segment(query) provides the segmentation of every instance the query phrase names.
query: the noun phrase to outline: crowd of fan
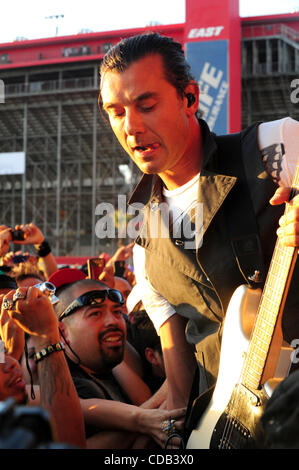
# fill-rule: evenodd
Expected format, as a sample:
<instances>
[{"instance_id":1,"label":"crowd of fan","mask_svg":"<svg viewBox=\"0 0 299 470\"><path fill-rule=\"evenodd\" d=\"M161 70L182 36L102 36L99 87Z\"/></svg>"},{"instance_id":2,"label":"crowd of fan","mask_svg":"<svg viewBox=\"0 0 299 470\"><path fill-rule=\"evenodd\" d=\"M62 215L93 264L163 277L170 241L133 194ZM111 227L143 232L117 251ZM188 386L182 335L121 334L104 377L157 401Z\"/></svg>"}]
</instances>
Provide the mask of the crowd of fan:
<instances>
[{"instance_id":1,"label":"crowd of fan","mask_svg":"<svg viewBox=\"0 0 299 470\"><path fill-rule=\"evenodd\" d=\"M166 410L167 385L160 340L142 304L131 265L133 244L122 246L111 256L100 253L98 257L105 260L104 267L97 279L92 279L86 265L75 267L66 266L58 267L49 245L40 229L34 223L23 226L9 227L0 225L0 300L1 306L0 337L3 350L0 359L0 405L11 399L16 406L24 405L29 409L45 409L48 413L51 432L51 442L82 448L112 449L147 448L164 448L169 435L162 428L171 419L176 420L176 431L182 429L185 409ZM47 350L44 359L41 351L36 350L37 345L50 346L55 340L59 336L54 354ZM115 264L118 260L124 262L124 270L120 277L115 275ZM180 441L176 436L171 443L171 447L179 447ZM49 385L61 379L61 387ZM58 356L60 361L63 355L65 362L57 366ZM66 385L70 378L74 390ZM72 306L76 299L83 303ZM0 429L0 447L5 447L1 439Z\"/></svg>"}]
</instances>

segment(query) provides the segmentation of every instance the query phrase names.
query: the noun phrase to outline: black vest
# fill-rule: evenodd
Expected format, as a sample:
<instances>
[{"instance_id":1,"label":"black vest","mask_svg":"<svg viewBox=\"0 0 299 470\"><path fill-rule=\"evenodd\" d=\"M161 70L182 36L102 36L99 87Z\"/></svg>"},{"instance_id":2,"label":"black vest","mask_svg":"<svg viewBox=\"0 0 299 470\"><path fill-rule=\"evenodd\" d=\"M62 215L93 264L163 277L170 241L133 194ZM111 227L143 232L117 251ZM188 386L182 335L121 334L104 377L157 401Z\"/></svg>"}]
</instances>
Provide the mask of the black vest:
<instances>
[{"instance_id":1,"label":"black vest","mask_svg":"<svg viewBox=\"0 0 299 470\"><path fill-rule=\"evenodd\" d=\"M247 278L257 270L261 271L263 275L267 272L275 244L278 221L285 207L270 206L269 201L277 187L264 168L257 140L257 125L252 126L239 134L220 137L213 137L204 121L200 121L202 130L204 150L204 159L198 186L198 201L203 206L203 235L201 247L194 249L185 249L185 239L171 236L159 238L149 236L150 230L142 231L136 242L146 250L146 271L152 284L165 299L173 306L177 313L187 318L186 337L189 342L194 345L200 373L200 393L213 385L217 376L219 361L223 321L229 301L235 289L240 285L249 282ZM159 211L159 204L162 200L161 180L156 176L144 175L129 202L147 202L144 223L145 229L153 211ZM160 213L160 218L162 225L164 215Z\"/></svg>"}]
</instances>

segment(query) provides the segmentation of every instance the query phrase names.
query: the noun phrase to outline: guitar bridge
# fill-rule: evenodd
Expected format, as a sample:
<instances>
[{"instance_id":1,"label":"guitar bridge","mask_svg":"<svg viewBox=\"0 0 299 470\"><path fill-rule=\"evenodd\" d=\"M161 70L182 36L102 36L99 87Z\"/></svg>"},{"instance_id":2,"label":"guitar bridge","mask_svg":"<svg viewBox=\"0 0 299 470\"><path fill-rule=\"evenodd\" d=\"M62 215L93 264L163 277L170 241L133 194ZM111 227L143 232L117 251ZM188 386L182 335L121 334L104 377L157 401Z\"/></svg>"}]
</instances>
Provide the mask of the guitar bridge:
<instances>
[{"instance_id":1,"label":"guitar bridge","mask_svg":"<svg viewBox=\"0 0 299 470\"><path fill-rule=\"evenodd\" d=\"M223 413L214 429L210 444L210 449L244 449L255 448L254 441L248 428L242 424L239 420L225 413Z\"/></svg>"},{"instance_id":2,"label":"guitar bridge","mask_svg":"<svg viewBox=\"0 0 299 470\"><path fill-rule=\"evenodd\" d=\"M235 387L230 400L226 408L217 422L210 440L210 449L251 449L260 447L263 443L263 431L260 424L260 418L264 410L266 401L266 396L263 390L254 392L249 389L242 384L235 385Z\"/></svg>"}]
</instances>

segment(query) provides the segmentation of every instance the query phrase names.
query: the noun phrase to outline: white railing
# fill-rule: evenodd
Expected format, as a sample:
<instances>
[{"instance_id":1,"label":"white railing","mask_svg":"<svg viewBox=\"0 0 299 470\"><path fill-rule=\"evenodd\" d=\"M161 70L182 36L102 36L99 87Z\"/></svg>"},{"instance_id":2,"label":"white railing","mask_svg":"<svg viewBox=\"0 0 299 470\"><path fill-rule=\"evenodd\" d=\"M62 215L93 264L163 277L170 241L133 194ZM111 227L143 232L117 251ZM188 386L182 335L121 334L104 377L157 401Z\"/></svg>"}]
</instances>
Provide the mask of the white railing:
<instances>
[{"instance_id":1,"label":"white railing","mask_svg":"<svg viewBox=\"0 0 299 470\"><path fill-rule=\"evenodd\" d=\"M6 96L26 94L45 93L49 93L57 91L61 91L73 89L88 89L86 88L96 89L97 88L94 83L94 79L91 77L87 77L85 78L75 78L59 80L38 81L34 82L23 83L9 84L5 85L5 92Z\"/></svg>"}]
</instances>

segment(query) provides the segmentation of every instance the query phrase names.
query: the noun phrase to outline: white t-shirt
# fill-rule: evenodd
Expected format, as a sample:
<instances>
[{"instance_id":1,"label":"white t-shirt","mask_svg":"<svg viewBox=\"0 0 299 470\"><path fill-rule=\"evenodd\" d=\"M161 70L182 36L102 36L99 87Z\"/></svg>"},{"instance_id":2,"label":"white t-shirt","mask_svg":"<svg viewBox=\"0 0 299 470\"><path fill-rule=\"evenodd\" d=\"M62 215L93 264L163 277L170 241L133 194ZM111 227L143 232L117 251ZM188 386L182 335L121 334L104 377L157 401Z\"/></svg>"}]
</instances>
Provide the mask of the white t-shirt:
<instances>
[{"instance_id":1,"label":"white t-shirt","mask_svg":"<svg viewBox=\"0 0 299 470\"><path fill-rule=\"evenodd\" d=\"M289 118L282 119L261 124L258 129L258 141L265 167L276 183L281 186L291 186L295 172L299 154L299 122ZM144 307L152 321L158 334L162 324L176 312L166 299L160 295L158 291L153 287L147 278L145 267L145 249L139 245L135 244L133 251L133 258L136 281L142 293L142 299ZM199 175L182 186L171 191L164 189L163 192L164 197L173 215L173 224L179 224L184 214L197 204L198 183Z\"/></svg>"}]
</instances>

